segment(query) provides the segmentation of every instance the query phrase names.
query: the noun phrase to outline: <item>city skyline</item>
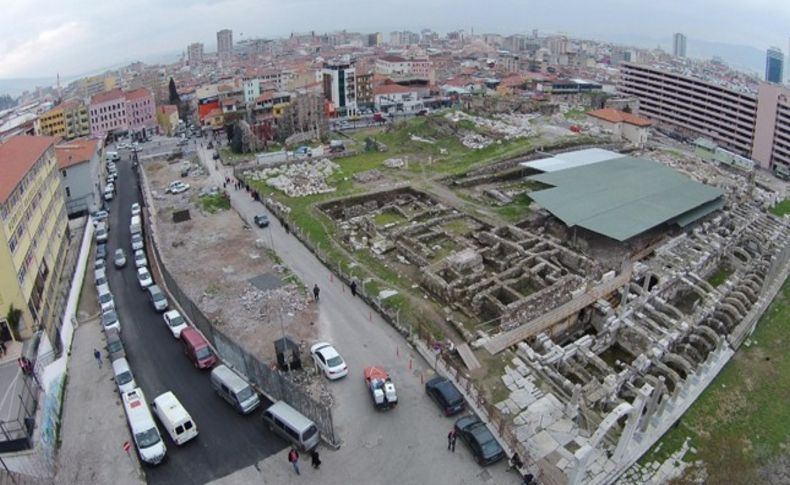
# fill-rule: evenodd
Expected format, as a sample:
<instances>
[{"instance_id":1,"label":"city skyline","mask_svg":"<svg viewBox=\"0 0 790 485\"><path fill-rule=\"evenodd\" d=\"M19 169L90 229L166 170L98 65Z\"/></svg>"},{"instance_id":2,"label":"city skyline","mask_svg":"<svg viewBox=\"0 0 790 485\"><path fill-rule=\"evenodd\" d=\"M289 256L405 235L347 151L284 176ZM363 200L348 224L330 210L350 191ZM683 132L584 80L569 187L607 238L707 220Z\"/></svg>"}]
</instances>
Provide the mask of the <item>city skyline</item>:
<instances>
[{"instance_id":1,"label":"city skyline","mask_svg":"<svg viewBox=\"0 0 790 485\"><path fill-rule=\"evenodd\" d=\"M783 26L790 24L790 6L776 0L761 0L759 9L745 0L731 0L724 5L707 1L689 5L678 2L638 5L627 9L617 8L617 0L606 0L592 8L588 4L572 0L562 12L528 6L514 0L498 0L484 5L466 0L452 4L456 14L448 13L446 1L416 2L412 0L377 7L381 14L372 13L358 0L345 1L340 9L328 2L301 0L282 5L272 1L234 0L179 0L162 5L152 0L138 0L121 4L106 5L96 0L83 0L67 5L49 0L9 0L5 17L12 19L0 38L0 78L67 76L71 76L127 61L151 58L184 51L189 43L202 42L208 52L215 52L216 32L225 28L233 30L235 42L248 38L285 36L292 32L348 30L364 32L431 29L441 32L462 29L479 33L526 33L534 29L606 41L631 36L650 36L671 39L672 32L684 32L690 40L701 39L729 44L750 46L764 51L772 45L782 45L787 36ZM475 19L475 24L469 25L468 19ZM305 19L306 10L313 14Z\"/></svg>"}]
</instances>

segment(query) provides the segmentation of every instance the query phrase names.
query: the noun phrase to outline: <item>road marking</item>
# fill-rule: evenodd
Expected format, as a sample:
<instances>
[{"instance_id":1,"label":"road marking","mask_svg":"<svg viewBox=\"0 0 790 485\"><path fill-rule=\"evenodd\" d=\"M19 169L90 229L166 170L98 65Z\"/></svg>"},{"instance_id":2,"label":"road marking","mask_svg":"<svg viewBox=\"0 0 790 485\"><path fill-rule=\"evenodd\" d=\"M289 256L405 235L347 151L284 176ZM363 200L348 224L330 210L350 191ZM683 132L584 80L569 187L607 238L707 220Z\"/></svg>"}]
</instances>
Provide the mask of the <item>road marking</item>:
<instances>
[{"instance_id":1,"label":"road marking","mask_svg":"<svg viewBox=\"0 0 790 485\"><path fill-rule=\"evenodd\" d=\"M2 400L0 400L0 410L4 408L6 400L13 390L15 389L17 380L21 374L21 369L19 369L15 375L13 380L11 382L3 396ZM9 409L9 414L2 419L5 421L9 418L11 418L10 413L11 409Z\"/></svg>"}]
</instances>

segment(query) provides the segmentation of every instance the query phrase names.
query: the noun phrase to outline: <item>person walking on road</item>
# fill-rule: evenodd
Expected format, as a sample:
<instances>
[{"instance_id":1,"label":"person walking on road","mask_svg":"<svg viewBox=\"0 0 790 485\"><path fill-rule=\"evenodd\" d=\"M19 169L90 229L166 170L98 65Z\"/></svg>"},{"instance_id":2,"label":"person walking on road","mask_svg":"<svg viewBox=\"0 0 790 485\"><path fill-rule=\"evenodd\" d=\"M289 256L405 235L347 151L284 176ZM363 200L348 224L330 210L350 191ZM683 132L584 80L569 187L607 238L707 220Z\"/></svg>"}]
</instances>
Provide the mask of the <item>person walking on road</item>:
<instances>
[{"instance_id":1,"label":"person walking on road","mask_svg":"<svg viewBox=\"0 0 790 485\"><path fill-rule=\"evenodd\" d=\"M292 447L290 451L289 450L288 459L290 463L292 463L294 470L297 475L300 475L299 467L298 466L299 454L295 447Z\"/></svg>"},{"instance_id":2,"label":"person walking on road","mask_svg":"<svg viewBox=\"0 0 790 485\"><path fill-rule=\"evenodd\" d=\"M94 356L98 366L101 370L102 367L102 359L100 351L98 349L94 348Z\"/></svg>"},{"instance_id":3,"label":"person walking on road","mask_svg":"<svg viewBox=\"0 0 790 485\"><path fill-rule=\"evenodd\" d=\"M356 295L357 286L355 281L353 279L350 285L351 292L353 297L357 296Z\"/></svg>"},{"instance_id":4,"label":"person walking on road","mask_svg":"<svg viewBox=\"0 0 790 485\"><path fill-rule=\"evenodd\" d=\"M455 451L455 446L457 438L457 433L454 428L449 432L448 437L448 450Z\"/></svg>"},{"instance_id":5,"label":"person walking on road","mask_svg":"<svg viewBox=\"0 0 790 485\"><path fill-rule=\"evenodd\" d=\"M311 464L314 469L319 469L322 462L321 462L319 454L316 448L311 451Z\"/></svg>"},{"instance_id":6,"label":"person walking on road","mask_svg":"<svg viewBox=\"0 0 790 485\"><path fill-rule=\"evenodd\" d=\"M316 302L320 300L319 299L320 290L317 284L315 284L313 290L314 298Z\"/></svg>"}]
</instances>

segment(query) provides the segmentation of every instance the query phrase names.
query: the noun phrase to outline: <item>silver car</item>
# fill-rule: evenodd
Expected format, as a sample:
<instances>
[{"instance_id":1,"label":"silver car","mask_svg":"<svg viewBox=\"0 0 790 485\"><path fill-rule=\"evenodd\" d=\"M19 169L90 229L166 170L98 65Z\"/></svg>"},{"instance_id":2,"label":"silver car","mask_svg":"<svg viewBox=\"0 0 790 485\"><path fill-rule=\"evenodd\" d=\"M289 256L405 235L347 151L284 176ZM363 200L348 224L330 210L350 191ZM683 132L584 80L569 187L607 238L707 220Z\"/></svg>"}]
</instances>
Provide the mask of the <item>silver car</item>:
<instances>
[{"instance_id":1,"label":"silver car","mask_svg":"<svg viewBox=\"0 0 790 485\"><path fill-rule=\"evenodd\" d=\"M159 285L152 285L147 288L151 302L155 309L156 310L162 312L168 309L168 302L166 296L158 286Z\"/></svg>"},{"instance_id":2,"label":"silver car","mask_svg":"<svg viewBox=\"0 0 790 485\"><path fill-rule=\"evenodd\" d=\"M120 248L115 250L114 257L114 264L116 268L124 268L127 262L123 249Z\"/></svg>"},{"instance_id":3,"label":"silver car","mask_svg":"<svg viewBox=\"0 0 790 485\"><path fill-rule=\"evenodd\" d=\"M135 251L134 256L135 261L135 265L139 270L139 268L147 266L147 259L144 250L140 249Z\"/></svg>"}]
</instances>

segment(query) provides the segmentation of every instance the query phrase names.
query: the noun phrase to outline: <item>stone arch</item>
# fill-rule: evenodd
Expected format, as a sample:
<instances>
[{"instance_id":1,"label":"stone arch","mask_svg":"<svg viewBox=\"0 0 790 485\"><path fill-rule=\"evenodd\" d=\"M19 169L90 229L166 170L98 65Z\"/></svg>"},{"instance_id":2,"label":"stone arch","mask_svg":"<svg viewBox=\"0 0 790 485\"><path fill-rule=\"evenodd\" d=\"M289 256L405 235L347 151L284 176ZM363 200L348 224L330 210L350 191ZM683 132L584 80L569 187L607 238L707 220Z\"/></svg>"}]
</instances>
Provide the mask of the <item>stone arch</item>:
<instances>
[{"instance_id":1,"label":"stone arch","mask_svg":"<svg viewBox=\"0 0 790 485\"><path fill-rule=\"evenodd\" d=\"M682 378L685 379L689 376L688 375L693 373L693 368L689 362L684 358L675 353L670 353L665 356L664 361L666 365L677 372L680 371L683 373Z\"/></svg>"},{"instance_id":2,"label":"stone arch","mask_svg":"<svg viewBox=\"0 0 790 485\"><path fill-rule=\"evenodd\" d=\"M693 333L702 336L708 340L711 345L715 348L719 345L719 336L710 326L702 325L696 325L692 330Z\"/></svg>"}]
</instances>

